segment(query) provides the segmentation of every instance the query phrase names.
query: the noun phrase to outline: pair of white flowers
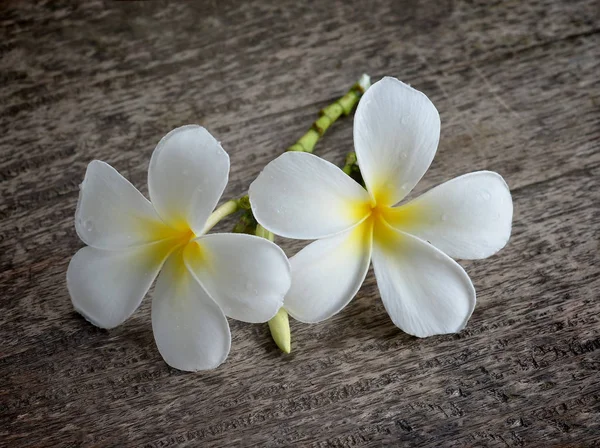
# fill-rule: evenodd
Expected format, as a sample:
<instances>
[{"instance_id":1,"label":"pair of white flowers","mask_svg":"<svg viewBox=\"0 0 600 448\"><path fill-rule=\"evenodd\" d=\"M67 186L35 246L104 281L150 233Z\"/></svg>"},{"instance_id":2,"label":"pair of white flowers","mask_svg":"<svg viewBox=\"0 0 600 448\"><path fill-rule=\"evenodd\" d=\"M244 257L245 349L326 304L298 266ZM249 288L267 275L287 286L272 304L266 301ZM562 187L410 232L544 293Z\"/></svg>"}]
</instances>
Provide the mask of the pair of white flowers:
<instances>
[{"instance_id":1,"label":"pair of white flowers","mask_svg":"<svg viewBox=\"0 0 600 448\"><path fill-rule=\"evenodd\" d=\"M314 241L289 260L278 246L268 240L244 234L207 234L216 219L209 218L227 183L230 159L220 145L203 127L185 126L166 134L153 153L148 174L150 202L108 164L96 161L90 163L83 182L76 215L76 230L87 246L74 255L67 272L67 283L75 309L98 327L113 328L132 315L158 275L152 305L152 324L158 349L168 364L182 370L214 369L227 358L231 340L226 316L247 322L266 322L283 306L297 321L320 322L341 311L358 292L372 260L383 303L394 324L406 332L420 337L461 331L475 307L475 290L466 272L452 258L474 259L488 257L506 245L511 232L512 202L508 187L498 174L484 171L467 174L443 184L404 205L394 206L405 198L427 170L435 154L441 129L438 111L425 95L392 78L385 78L366 91L358 106L354 123L355 150L366 189L329 162L307 153L289 152L270 163L250 186L250 200L255 218L263 227L280 236Z\"/></svg>"}]
</instances>

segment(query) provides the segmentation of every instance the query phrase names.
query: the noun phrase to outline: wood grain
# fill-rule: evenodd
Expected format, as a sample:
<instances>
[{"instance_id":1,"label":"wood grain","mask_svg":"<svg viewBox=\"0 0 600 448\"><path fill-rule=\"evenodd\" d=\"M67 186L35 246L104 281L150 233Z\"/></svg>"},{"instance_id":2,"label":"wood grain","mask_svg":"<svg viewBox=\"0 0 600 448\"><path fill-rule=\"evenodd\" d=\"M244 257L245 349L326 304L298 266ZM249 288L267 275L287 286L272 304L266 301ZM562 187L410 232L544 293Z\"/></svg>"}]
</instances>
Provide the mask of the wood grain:
<instances>
[{"instance_id":1,"label":"wood grain","mask_svg":"<svg viewBox=\"0 0 600 448\"><path fill-rule=\"evenodd\" d=\"M600 447L600 259L600 10L597 0L469 1L463 0L290 2L224 0L198 3L4 2L0 7L0 446L144 446L148 447L231 446ZM216 371L189 375L167 367L152 341L148 299L127 323L111 332L96 329L74 313L64 284L69 259L81 245L72 226L79 185L88 162L97 158L112 164L144 192L149 157L158 139L174 126L200 122L221 140L233 163L225 199L241 194L264 166L306 130L318 109L339 95L364 71L377 78L394 75L428 94L443 118L439 153L415 194L462 173L486 168L503 174L512 189L515 206L513 237L505 250L486 260L463 263L478 290L478 305L468 327L459 334L417 340L394 328L381 303L372 273L352 304L332 320L315 326L292 322L293 354L282 356L268 336L267 326L232 322L233 346L227 362ZM352 145L351 119L335 124L316 150L339 165ZM281 239L281 245L290 256L302 245Z\"/></svg>"}]
</instances>

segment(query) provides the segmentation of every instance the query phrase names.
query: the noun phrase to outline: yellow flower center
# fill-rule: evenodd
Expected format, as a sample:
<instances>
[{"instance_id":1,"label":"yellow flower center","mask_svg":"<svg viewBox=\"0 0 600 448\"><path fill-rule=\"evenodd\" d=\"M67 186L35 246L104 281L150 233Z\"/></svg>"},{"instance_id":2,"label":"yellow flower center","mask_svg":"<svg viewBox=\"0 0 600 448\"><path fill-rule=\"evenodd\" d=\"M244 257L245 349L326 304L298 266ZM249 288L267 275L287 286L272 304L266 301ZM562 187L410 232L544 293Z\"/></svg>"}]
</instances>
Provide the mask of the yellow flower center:
<instances>
[{"instance_id":1,"label":"yellow flower center","mask_svg":"<svg viewBox=\"0 0 600 448\"><path fill-rule=\"evenodd\" d=\"M193 241L197 236L186 221L182 220L170 225L157 221L152 221L140 219L139 224L139 231L147 236L148 240L154 242L150 259L160 263L173 253L176 257L177 261L175 273L177 277L184 275L187 271L183 262L183 257L184 251L186 259L196 267L199 268L204 265L207 259L206 252L199 242Z\"/></svg>"},{"instance_id":2,"label":"yellow flower center","mask_svg":"<svg viewBox=\"0 0 600 448\"><path fill-rule=\"evenodd\" d=\"M372 195L372 199L368 202L358 202L352 205L350 213L353 218L364 221L353 231L356 236L353 240L357 241L364 240L367 235L372 237L375 243L383 248L387 247L391 248L397 246L398 235L393 228L400 228L404 225L413 224L417 222L422 216L422 211L415 206L409 205L405 205L401 207L393 207L391 191L385 188L378 188Z\"/></svg>"}]
</instances>

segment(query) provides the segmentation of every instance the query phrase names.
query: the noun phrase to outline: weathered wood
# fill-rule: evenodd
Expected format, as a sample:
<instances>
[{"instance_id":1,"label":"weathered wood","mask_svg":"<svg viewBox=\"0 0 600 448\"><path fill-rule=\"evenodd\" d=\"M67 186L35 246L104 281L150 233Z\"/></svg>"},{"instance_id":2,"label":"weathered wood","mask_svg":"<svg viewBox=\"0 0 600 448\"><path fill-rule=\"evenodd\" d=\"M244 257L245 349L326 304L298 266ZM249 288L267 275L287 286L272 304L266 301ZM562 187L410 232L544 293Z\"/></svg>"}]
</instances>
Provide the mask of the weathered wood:
<instances>
[{"instance_id":1,"label":"weathered wood","mask_svg":"<svg viewBox=\"0 0 600 448\"><path fill-rule=\"evenodd\" d=\"M0 446L414 446L425 447L600 446L600 301L600 77L600 22L598 1L471 2L462 0L343 2L242 2L229 0L203 3L41 3L5 2L0 5L0 376ZM418 340L395 329L382 306L372 274L348 309L319 326L292 322L293 354L282 356L269 337L267 326L232 322L233 346L227 362L214 372L187 374L168 368L156 350L151 330L148 299L128 323L112 331L97 330L73 312L64 283L67 262L81 245L73 229L73 215L86 164L95 157L111 163L143 191L149 156L161 136L177 125L200 122L218 137L231 156L232 170L225 199L243 193L263 166L303 134L318 109L340 95L362 73L397 76L428 94L442 114L442 134L438 156L415 193L470 170L489 169L500 172L512 188L515 205L514 230L510 245L490 259L463 263L478 289L478 305L468 327L459 334ZM340 165L352 145L351 119L333 126L316 151ZM281 239L282 246L291 256L302 244Z\"/></svg>"}]
</instances>

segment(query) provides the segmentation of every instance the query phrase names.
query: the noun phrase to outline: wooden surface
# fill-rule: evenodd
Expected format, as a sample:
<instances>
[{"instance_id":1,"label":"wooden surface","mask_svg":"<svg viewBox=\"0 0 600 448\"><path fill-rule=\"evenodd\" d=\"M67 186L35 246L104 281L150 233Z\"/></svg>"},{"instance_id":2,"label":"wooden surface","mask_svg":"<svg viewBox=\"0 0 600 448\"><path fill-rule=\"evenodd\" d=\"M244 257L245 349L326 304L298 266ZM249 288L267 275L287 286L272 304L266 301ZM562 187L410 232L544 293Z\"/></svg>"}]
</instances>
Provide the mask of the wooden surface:
<instances>
[{"instance_id":1,"label":"wooden surface","mask_svg":"<svg viewBox=\"0 0 600 448\"><path fill-rule=\"evenodd\" d=\"M0 446L145 446L150 447L229 446L600 447L600 32L598 0L470 1L455 0L399 1L247 2L226 0L191 4L85 2L81 4L4 2L0 8ZM153 147L167 131L182 124L199 123L207 127L231 154L232 169L225 199L242 194L264 165L304 132L319 109L346 90L363 71L377 78L394 75L428 94L442 117L441 141L436 159L415 193L469 171L487 169L500 172L511 186L515 207L513 234L509 246L490 259L463 263L478 290L478 305L466 329L459 334L417 340L395 329L382 306L372 273L354 301L339 316L317 326L293 322L293 355L282 356L269 337L267 326L231 322L233 342L229 360L216 371L188 375L166 366L152 341L149 300L120 328L107 332L91 326L73 311L65 286L65 271L70 258L81 245L72 226L79 186L87 163L95 158L109 162L144 192L147 167ZM338 164L352 147L352 119L337 123L317 148L317 153ZM279 240L289 256L302 245Z\"/></svg>"}]
</instances>

